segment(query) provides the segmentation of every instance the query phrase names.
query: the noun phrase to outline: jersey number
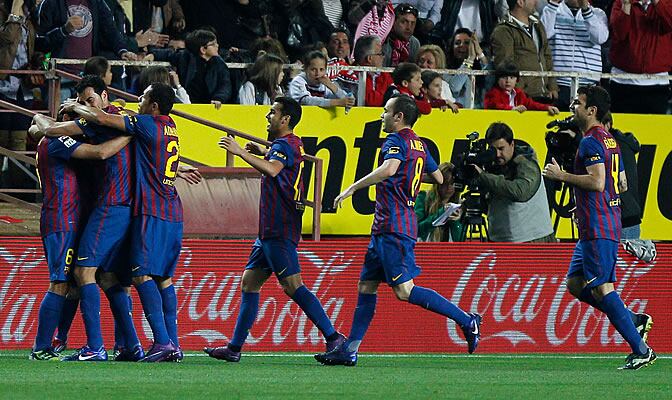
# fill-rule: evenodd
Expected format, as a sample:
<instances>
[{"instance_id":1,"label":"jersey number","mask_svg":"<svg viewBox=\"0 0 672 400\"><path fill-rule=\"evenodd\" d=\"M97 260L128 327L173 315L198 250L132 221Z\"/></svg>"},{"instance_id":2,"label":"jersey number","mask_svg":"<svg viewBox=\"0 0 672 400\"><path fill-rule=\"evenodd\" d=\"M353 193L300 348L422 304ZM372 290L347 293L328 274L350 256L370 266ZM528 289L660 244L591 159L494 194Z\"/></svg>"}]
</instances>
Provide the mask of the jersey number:
<instances>
[{"instance_id":1,"label":"jersey number","mask_svg":"<svg viewBox=\"0 0 672 400\"><path fill-rule=\"evenodd\" d=\"M419 157L416 161L415 168L414 167L415 173L411 185L411 195L414 199L416 197L419 191L420 186L422 179L422 175L424 168L424 159Z\"/></svg>"},{"instance_id":2,"label":"jersey number","mask_svg":"<svg viewBox=\"0 0 672 400\"><path fill-rule=\"evenodd\" d=\"M170 141L167 145L166 152L172 153L174 149L176 154L172 154L167 160L164 174L167 179L174 179L176 175L177 169L177 163L179 159L179 145L177 141Z\"/></svg>"},{"instance_id":3,"label":"jersey number","mask_svg":"<svg viewBox=\"0 0 672 400\"><path fill-rule=\"evenodd\" d=\"M615 194L619 194L620 193L619 186L619 171L620 167L619 158L619 154L617 153L613 153L611 159L611 173L613 181Z\"/></svg>"},{"instance_id":4,"label":"jersey number","mask_svg":"<svg viewBox=\"0 0 672 400\"><path fill-rule=\"evenodd\" d=\"M301 181L302 176L303 172L303 162L299 163L299 168L296 180L294 186L295 196L294 194L294 199L297 203L302 201L302 194L299 189L299 184Z\"/></svg>"}]
</instances>

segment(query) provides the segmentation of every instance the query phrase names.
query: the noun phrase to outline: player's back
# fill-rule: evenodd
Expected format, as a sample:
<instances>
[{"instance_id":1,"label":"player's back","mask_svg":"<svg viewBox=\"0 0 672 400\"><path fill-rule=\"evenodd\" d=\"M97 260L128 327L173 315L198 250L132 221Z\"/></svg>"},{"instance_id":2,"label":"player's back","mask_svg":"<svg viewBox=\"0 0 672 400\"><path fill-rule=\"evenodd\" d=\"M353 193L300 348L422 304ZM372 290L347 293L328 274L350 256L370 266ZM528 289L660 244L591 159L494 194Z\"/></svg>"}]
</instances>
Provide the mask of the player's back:
<instances>
[{"instance_id":1,"label":"player's back","mask_svg":"<svg viewBox=\"0 0 672 400\"><path fill-rule=\"evenodd\" d=\"M575 163L575 170L578 175L587 174L587 166L603 163L605 168L605 185L602 192L585 190L578 187L574 188L576 204L576 216L578 220L579 232L579 237L583 239L594 239L598 238L619 241L621 229L619 186L618 188L619 174L623 167L618 146L612 135L601 127L594 127L584 135L580 143Z\"/></svg>"},{"instance_id":2,"label":"player's back","mask_svg":"<svg viewBox=\"0 0 672 400\"><path fill-rule=\"evenodd\" d=\"M414 209L415 202L421 183L422 175L426 168L428 162L434 165L432 169L436 168L432 158L426 152L426 148L423 141L410 129L402 129L400 132L389 134L383 145L380 155L379 162L391 158L398 159L401 163L394 175L376 184L376 202L374 220L372 228L372 234L392 232L403 234L413 238L417 238L417 219Z\"/></svg>"}]
</instances>

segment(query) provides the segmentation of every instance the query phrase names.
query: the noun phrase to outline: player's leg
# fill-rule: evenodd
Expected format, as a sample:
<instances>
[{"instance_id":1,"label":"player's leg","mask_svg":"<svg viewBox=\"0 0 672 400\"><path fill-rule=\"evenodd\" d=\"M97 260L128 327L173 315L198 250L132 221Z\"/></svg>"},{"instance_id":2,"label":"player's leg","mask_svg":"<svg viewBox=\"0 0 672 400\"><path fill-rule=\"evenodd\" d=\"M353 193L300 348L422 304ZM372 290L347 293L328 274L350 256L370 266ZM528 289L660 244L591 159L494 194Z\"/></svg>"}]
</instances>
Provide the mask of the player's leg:
<instances>
[{"instance_id":1,"label":"player's leg","mask_svg":"<svg viewBox=\"0 0 672 400\"><path fill-rule=\"evenodd\" d=\"M175 289L172 280L178 261L182 244L182 238L183 226L182 222L174 222L164 221L156 218L152 218L152 223L157 225L156 229L157 235L160 239L153 247L156 254L161 254L157 261L152 269L152 274L159 287L162 301L162 305L166 327L170 338L172 342L177 349L177 357L175 361L181 361L183 358L183 354L180 348L177 321L177 298Z\"/></svg>"},{"instance_id":2,"label":"player's leg","mask_svg":"<svg viewBox=\"0 0 672 400\"><path fill-rule=\"evenodd\" d=\"M129 307L128 294L117 278L116 274L112 272L105 272L101 271L99 279L99 285L103 290L109 302L111 310L113 314L115 323L115 338L119 337L121 348L119 352L114 358L118 361L136 361L145 356L134 325ZM136 357L128 357L134 353ZM122 353L125 356L119 357Z\"/></svg>"},{"instance_id":3,"label":"player's leg","mask_svg":"<svg viewBox=\"0 0 672 400\"><path fill-rule=\"evenodd\" d=\"M158 285L162 301L162 306L166 328L171 341L177 349L180 349L177 319L177 301L176 292L171 277L161 277L155 276L154 278ZM181 361L183 357L181 350L179 350L179 360L175 361Z\"/></svg>"},{"instance_id":4,"label":"player's leg","mask_svg":"<svg viewBox=\"0 0 672 400\"><path fill-rule=\"evenodd\" d=\"M65 299L60 318L58 322L58 328L57 333L52 342L52 347L56 353L60 353L67 348L67 344L68 334L73 321L79 307L79 289L74 281L74 277L71 275L71 280L69 283L68 291Z\"/></svg>"}]
</instances>

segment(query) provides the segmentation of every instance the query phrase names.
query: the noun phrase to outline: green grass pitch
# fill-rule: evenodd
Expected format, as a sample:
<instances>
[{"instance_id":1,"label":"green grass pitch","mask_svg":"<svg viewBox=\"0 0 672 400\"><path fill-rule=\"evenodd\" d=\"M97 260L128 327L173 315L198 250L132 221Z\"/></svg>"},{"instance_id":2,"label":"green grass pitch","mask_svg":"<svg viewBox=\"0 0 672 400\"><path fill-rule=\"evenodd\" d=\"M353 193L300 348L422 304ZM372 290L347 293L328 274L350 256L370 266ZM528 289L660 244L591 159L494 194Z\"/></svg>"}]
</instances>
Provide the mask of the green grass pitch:
<instances>
[{"instance_id":1,"label":"green grass pitch","mask_svg":"<svg viewBox=\"0 0 672 400\"><path fill-rule=\"evenodd\" d=\"M653 366L635 371L620 371L616 368L623 364L625 355L474 355L386 355L362 354L356 367L328 367L317 364L310 355L293 353L280 354L246 353L237 365L216 360L195 352L187 353L184 362L152 364L124 363L74 363L28 361L28 351L1 351L0 356L0 398L23 399L27 398L44 400L58 398L81 400L106 398L111 399L139 398L146 399L352 399L541 399L626 399L639 398L655 400L672 398L672 356L660 356Z\"/></svg>"}]
</instances>

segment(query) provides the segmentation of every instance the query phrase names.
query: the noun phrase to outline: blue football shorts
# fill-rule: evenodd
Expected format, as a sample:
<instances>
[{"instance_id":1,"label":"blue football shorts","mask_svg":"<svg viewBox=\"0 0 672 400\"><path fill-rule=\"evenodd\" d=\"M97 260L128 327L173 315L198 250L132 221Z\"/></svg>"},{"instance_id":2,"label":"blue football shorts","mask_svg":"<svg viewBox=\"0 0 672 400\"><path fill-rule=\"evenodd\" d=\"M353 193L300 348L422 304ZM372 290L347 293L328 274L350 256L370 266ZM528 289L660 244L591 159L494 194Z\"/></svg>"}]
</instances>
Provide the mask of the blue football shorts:
<instances>
[{"instance_id":1,"label":"blue football shorts","mask_svg":"<svg viewBox=\"0 0 672 400\"><path fill-rule=\"evenodd\" d=\"M367 251L360 277L360 281L384 281L391 286L395 286L413 279L420 274L421 270L416 264L415 259L414 249L416 241L405 235L394 233L386 233L384 234L372 235Z\"/></svg>"},{"instance_id":2,"label":"blue football shorts","mask_svg":"<svg viewBox=\"0 0 672 400\"><path fill-rule=\"evenodd\" d=\"M301 272L300 266L298 260L297 246L292 240L279 238L263 239L257 238L254 243L245 269L261 269L275 273L278 279L290 276Z\"/></svg>"},{"instance_id":3,"label":"blue football shorts","mask_svg":"<svg viewBox=\"0 0 672 400\"><path fill-rule=\"evenodd\" d=\"M90 215L84 231L82 233L77 253L76 265L84 267L99 267L107 272L112 272L105 268L112 268L112 258L119 250L127 237L131 220L131 208L127 206L105 206L95 208Z\"/></svg>"},{"instance_id":4,"label":"blue football shorts","mask_svg":"<svg viewBox=\"0 0 672 400\"><path fill-rule=\"evenodd\" d=\"M567 275L568 278L582 276L589 288L594 288L608 282L616 282L616 275L615 268L617 257L619 243L615 241L607 239L594 239L590 240L579 240L576 244Z\"/></svg>"},{"instance_id":5,"label":"blue football shorts","mask_svg":"<svg viewBox=\"0 0 672 400\"><path fill-rule=\"evenodd\" d=\"M63 282L68 281L68 275L72 266L76 255L75 252L76 246L77 232L73 231L64 231L62 232L53 232L42 238L46 258L49 270L50 282Z\"/></svg>"},{"instance_id":6,"label":"blue football shorts","mask_svg":"<svg viewBox=\"0 0 672 400\"><path fill-rule=\"evenodd\" d=\"M140 215L132 218L131 227L130 258L131 273L133 277L144 276L172 277L175 271L180 254L183 232L183 222L172 222L148 215Z\"/></svg>"}]
</instances>

